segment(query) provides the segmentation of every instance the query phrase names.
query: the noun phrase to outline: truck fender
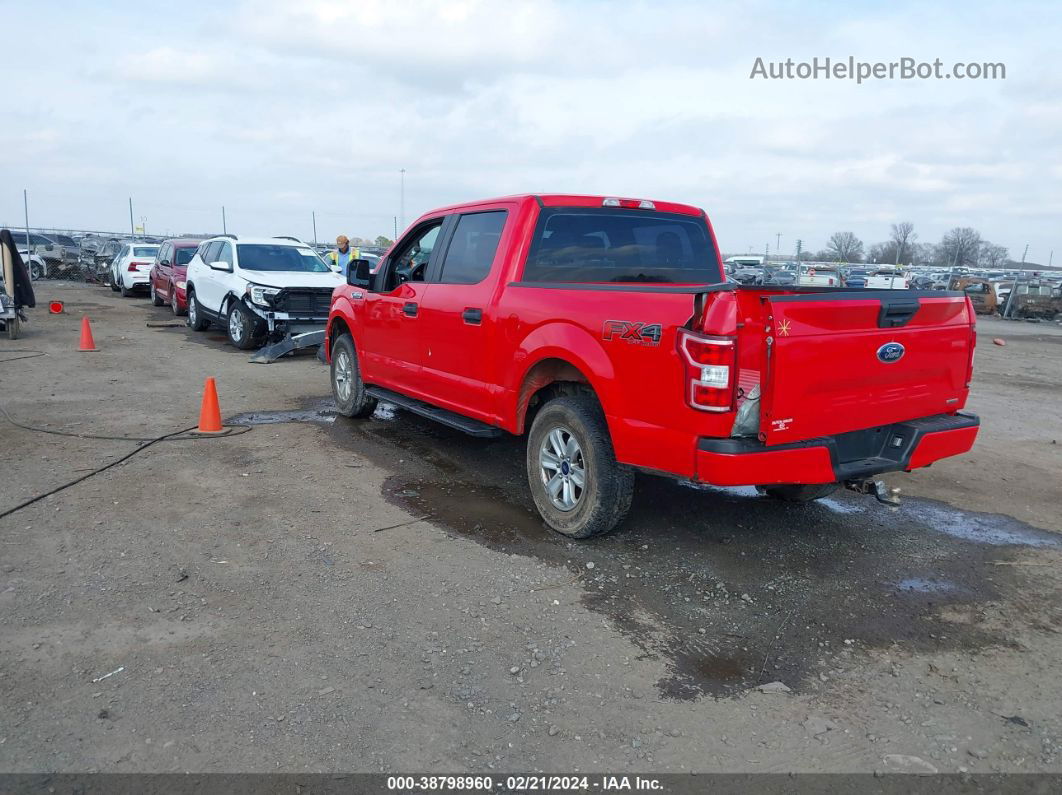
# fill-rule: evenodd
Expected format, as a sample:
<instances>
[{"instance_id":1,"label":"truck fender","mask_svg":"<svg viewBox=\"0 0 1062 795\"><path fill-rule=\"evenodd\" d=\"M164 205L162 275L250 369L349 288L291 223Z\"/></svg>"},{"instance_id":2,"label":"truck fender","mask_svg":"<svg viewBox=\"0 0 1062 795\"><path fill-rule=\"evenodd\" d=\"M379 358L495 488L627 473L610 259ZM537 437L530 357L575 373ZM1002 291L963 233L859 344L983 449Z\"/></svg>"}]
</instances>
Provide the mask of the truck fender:
<instances>
[{"instance_id":1,"label":"truck fender","mask_svg":"<svg viewBox=\"0 0 1062 795\"><path fill-rule=\"evenodd\" d=\"M360 350L359 327L356 321L353 306L350 301L345 295L341 295L333 304L330 312L325 331L325 345L326 359L330 361L331 347L337 337L344 333L348 333L353 339L356 351Z\"/></svg>"},{"instance_id":2,"label":"truck fender","mask_svg":"<svg viewBox=\"0 0 1062 795\"><path fill-rule=\"evenodd\" d=\"M512 385L503 398L506 402L501 415L507 420L508 430L518 434L523 432L528 403L535 392L552 382L567 380L581 380L586 382L595 393L607 417L615 382L615 373L612 363L600 341L580 327L565 321L554 321L537 327L517 346L505 383ZM566 366L575 370L566 372Z\"/></svg>"}]
</instances>

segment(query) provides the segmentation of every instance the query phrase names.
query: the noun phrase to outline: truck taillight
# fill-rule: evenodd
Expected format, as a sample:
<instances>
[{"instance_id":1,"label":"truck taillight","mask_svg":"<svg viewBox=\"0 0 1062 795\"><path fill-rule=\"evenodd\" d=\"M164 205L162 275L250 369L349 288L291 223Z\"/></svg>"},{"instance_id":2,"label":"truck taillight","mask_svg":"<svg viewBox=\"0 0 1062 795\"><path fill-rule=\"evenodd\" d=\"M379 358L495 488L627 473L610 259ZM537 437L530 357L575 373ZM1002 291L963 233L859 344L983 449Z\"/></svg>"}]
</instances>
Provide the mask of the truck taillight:
<instances>
[{"instance_id":1,"label":"truck taillight","mask_svg":"<svg viewBox=\"0 0 1062 795\"><path fill-rule=\"evenodd\" d=\"M682 330L678 336L678 345L685 365L686 399L691 407L704 411L723 412L732 410L734 401L734 373L736 365L736 352L735 339L731 337L705 336Z\"/></svg>"}]
</instances>

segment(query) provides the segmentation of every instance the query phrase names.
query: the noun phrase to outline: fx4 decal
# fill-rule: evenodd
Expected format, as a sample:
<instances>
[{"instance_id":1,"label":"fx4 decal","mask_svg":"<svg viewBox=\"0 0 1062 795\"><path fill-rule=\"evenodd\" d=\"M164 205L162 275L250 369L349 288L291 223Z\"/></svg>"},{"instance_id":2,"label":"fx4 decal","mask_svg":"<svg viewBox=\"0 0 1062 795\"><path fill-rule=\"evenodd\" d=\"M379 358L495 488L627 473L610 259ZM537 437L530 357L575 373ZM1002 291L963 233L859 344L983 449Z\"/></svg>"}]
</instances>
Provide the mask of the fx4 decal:
<instances>
[{"instance_id":1,"label":"fx4 decal","mask_svg":"<svg viewBox=\"0 0 1062 795\"><path fill-rule=\"evenodd\" d=\"M649 324L642 322L636 322L617 320L606 320L603 325L602 337L605 341L620 340L632 344L655 346L659 344L662 336L662 326L658 324Z\"/></svg>"}]
</instances>

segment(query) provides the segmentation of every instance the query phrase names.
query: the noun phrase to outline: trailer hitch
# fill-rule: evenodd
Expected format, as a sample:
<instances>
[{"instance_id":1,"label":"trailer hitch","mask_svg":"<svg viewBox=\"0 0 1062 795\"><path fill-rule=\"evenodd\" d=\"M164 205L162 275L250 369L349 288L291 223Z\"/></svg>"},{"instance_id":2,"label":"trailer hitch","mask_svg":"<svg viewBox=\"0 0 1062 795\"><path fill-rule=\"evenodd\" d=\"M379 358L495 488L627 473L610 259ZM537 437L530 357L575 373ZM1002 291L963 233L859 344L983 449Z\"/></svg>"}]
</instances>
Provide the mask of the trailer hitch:
<instances>
[{"instance_id":1,"label":"trailer hitch","mask_svg":"<svg viewBox=\"0 0 1062 795\"><path fill-rule=\"evenodd\" d=\"M900 497L900 489L895 487L890 488L882 480L861 479L863 480L849 480L844 483L845 488L861 494L874 496L879 502L892 507L897 507L901 504Z\"/></svg>"}]
</instances>

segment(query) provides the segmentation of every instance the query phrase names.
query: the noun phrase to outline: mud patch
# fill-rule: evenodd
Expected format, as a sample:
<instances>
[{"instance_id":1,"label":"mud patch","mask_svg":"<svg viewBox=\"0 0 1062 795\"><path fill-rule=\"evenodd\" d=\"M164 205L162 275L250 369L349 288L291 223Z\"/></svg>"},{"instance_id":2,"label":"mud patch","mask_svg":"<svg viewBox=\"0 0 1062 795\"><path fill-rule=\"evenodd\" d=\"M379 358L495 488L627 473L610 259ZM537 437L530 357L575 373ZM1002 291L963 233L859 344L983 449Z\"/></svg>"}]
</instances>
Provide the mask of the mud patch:
<instances>
[{"instance_id":1,"label":"mud patch","mask_svg":"<svg viewBox=\"0 0 1062 795\"><path fill-rule=\"evenodd\" d=\"M779 679L795 690L825 666L855 665L865 652L883 647L928 652L1010 645L1007 637L982 623L980 604L998 599L1001 587L1013 588L1014 567L992 566L1022 547L1058 545L1058 537L1006 517L966 512L932 501L909 500L901 511L889 510L867 498L840 492L821 502L797 506L760 496L753 488L719 489L647 475L639 476L631 514L612 535L577 543L548 530L535 512L526 483L523 439L477 440L401 410L387 410L366 421L339 419L325 429L330 438L394 473L384 484L384 498L436 526L500 552L527 556L569 570L585 607L600 614L642 650L643 657L660 659L668 673L656 684L662 698L686 700L732 694ZM949 609L975 617L961 625L947 619Z\"/></svg>"}]
</instances>

